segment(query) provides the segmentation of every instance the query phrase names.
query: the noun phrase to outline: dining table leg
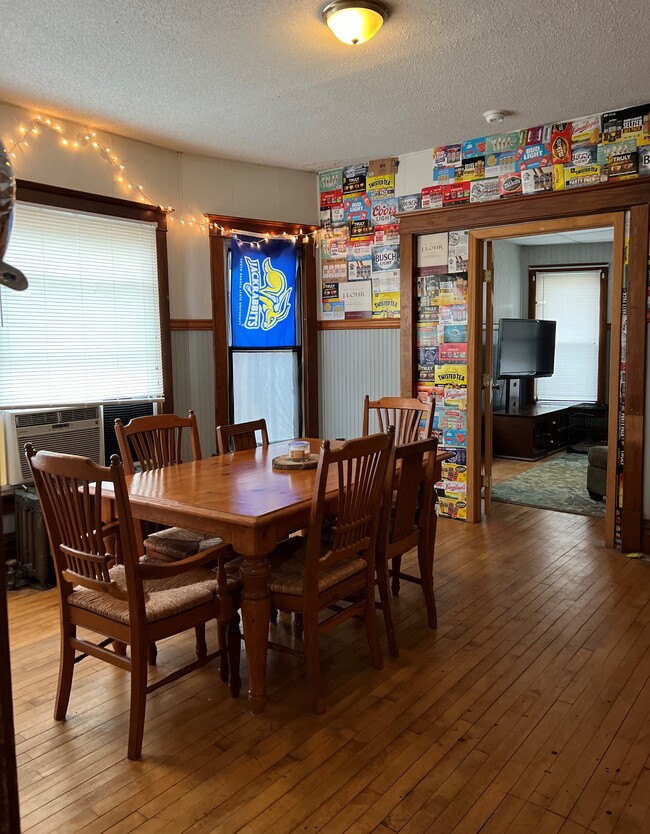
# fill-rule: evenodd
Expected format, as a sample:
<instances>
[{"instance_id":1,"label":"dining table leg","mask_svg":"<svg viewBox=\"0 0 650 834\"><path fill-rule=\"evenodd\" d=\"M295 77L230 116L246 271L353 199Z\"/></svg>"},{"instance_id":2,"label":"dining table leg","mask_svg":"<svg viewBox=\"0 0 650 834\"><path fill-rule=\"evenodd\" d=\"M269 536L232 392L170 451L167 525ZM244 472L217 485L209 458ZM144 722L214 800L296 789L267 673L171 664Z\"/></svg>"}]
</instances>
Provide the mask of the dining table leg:
<instances>
[{"instance_id":1,"label":"dining table leg","mask_svg":"<svg viewBox=\"0 0 650 834\"><path fill-rule=\"evenodd\" d=\"M247 661L249 673L249 707L252 714L260 714L265 710L266 696L266 672L269 622L271 609L269 588L270 566L266 557L258 558L245 558L240 570L243 587L241 610L242 614Z\"/></svg>"}]
</instances>

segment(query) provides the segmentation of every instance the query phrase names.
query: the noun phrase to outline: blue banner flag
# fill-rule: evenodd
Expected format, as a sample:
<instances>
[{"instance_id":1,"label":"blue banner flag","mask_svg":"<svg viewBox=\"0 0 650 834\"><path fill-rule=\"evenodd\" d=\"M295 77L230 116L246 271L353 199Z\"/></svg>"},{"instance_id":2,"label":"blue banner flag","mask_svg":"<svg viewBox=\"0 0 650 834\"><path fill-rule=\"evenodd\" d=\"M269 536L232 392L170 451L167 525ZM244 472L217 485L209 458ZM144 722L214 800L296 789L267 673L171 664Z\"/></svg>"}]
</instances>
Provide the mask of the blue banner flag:
<instances>
[{"instance_id":1,"label":"blue banner flag","mask_svg":"<svg viewBox=\"0 0 650 834\"><path fill-rule=\"evenodd\" d=\"M266 241L251 238L238 240L233 238L231 242L232 254L231 279L231 309L232 347L261 348L291 347L296 344L296 287L297 259L296 246L291 240L275 239Z\"/></svg>"}]
</instances>

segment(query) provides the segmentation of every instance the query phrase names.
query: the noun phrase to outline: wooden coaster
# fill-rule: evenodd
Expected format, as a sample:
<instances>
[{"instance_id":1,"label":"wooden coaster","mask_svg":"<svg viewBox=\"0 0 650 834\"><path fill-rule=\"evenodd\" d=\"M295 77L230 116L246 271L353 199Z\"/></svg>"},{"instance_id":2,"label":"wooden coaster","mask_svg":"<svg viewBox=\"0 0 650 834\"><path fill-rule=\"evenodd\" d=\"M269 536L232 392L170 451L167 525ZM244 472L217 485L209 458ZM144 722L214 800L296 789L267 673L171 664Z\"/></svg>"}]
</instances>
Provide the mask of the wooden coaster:
<instances>
[{"instance_id":1,"label":"wooden coaster","mask_svg":"<svg viewBox=\"0 0 650 834\"><path fill-rule=\"evenodd\" d=\"M317 467L319 458L319 454L310 454L308 459L298 460L291 459L288 454L286 454L274 458L272 461L272 467L276 470L302 470L313 469Z\"/></svg>"}]
</instances>

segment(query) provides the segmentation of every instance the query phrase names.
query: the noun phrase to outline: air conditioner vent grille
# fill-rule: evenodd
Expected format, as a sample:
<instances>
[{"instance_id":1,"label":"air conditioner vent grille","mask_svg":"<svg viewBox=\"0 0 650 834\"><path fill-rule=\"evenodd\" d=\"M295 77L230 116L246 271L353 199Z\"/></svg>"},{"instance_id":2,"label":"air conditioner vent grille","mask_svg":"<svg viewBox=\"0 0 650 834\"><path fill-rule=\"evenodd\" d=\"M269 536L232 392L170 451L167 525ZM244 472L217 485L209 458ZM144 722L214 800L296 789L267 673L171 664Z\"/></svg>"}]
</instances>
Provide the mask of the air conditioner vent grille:
<instances>
[{"instance_id":1,"label":"air conditioner vent grille","mask_svg":"<svg viewBox=\"0 0 650 834\"><path fill-rule=\"evenodd\" d=\"M15 415L15 423L17 428L29 427L42 425L55 424L59 422L59 411L42 411L38 412L22 413Z\"/></svg>"},{"instance_id":2,"label":"air conditioner vent grille","mask_svg":"<svg viewBox=\"0 0 650 834\"><path fill-rule=\"evenodd\" d=\"M94 419L99 419L100 415L100 410L98 406L93 406L91 407L86 407L63 409L60 412L60 422L69 422Z\"/></svg>"},{"instance_id":3,"label":"air conditioner vent grille","mask_svg":"<svg viewBox=\"0 0 650 834\"><path fill-rule=\"evenodd\" d=\"M96 420L100 418L100 406L72 407L71 408L53 409L31 412L20 412L15 414L15 424L17 428L24 428L42 425L55 425L61 423L66 423L84 420Z\"/></svg>"},{"instance_id":4,"label":"air conditioner vent grille","mask_svg":"<svg viewBox=\"0 0 650 834\"><path fill-rule=\"evenodd\" d=\"M95 460L99 460L100 435L97 426L90 426L86 428L75 429L64 432L30 436L29 441L36 451L44 450L54 452L87 456ZM21 449L21 472L24 483L32 480L30 470L24 452L24 443Z\"/></svg>"}]
</instances>

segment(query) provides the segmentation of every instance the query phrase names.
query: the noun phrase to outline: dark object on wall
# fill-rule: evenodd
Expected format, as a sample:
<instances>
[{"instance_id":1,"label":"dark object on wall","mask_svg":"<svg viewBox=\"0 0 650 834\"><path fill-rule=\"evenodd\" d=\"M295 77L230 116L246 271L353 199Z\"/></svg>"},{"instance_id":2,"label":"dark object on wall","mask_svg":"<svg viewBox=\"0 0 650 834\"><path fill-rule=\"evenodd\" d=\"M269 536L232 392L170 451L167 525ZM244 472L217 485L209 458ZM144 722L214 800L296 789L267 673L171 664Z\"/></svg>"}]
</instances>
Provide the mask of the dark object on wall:
<instances>
[{"instance_id":1,"label":"dark object on wall","mask_svg":"<svg viewBox=\"0 0 650 834\"><path fill-rule=\"evenodd\" d=\"M503 379L519 378L526 377L530 378L549 377L554 374L556 322L536 319L509 319L501 318L499 322L498 357L497 362L497 377Z\"/></svg>"},{"instance_id":2,"label":"dark object on wall","mask_svg":"<svg viewBox=\"0 0 650 834\"><path fill-rule=\"evenodd\" d=\"M56 582L52 562L50 556L48 539L39 499L34 491L18 491L15 495L16 539L17 562L15 568L16 576L15 583L9 582L9 588L28 584L40 590L45 590L54 586Z\"/></svg>"},{"instance_id":3,"label":"dark object on wall","mask_svg":"<svg viewBox=\"0 0 650 834\"><path fill-rule=\"evenodd\" d=\"M4 543L2 513L0 513L0 834L20 834L17 778L9 648ZM12 221L15 196L15 182L13 178L10 162L4 151L0 151L0 283L16 290L26 289L27 281L22 272L11 267L2 260L8 244Z\"/></svg>"}]
</instances>

